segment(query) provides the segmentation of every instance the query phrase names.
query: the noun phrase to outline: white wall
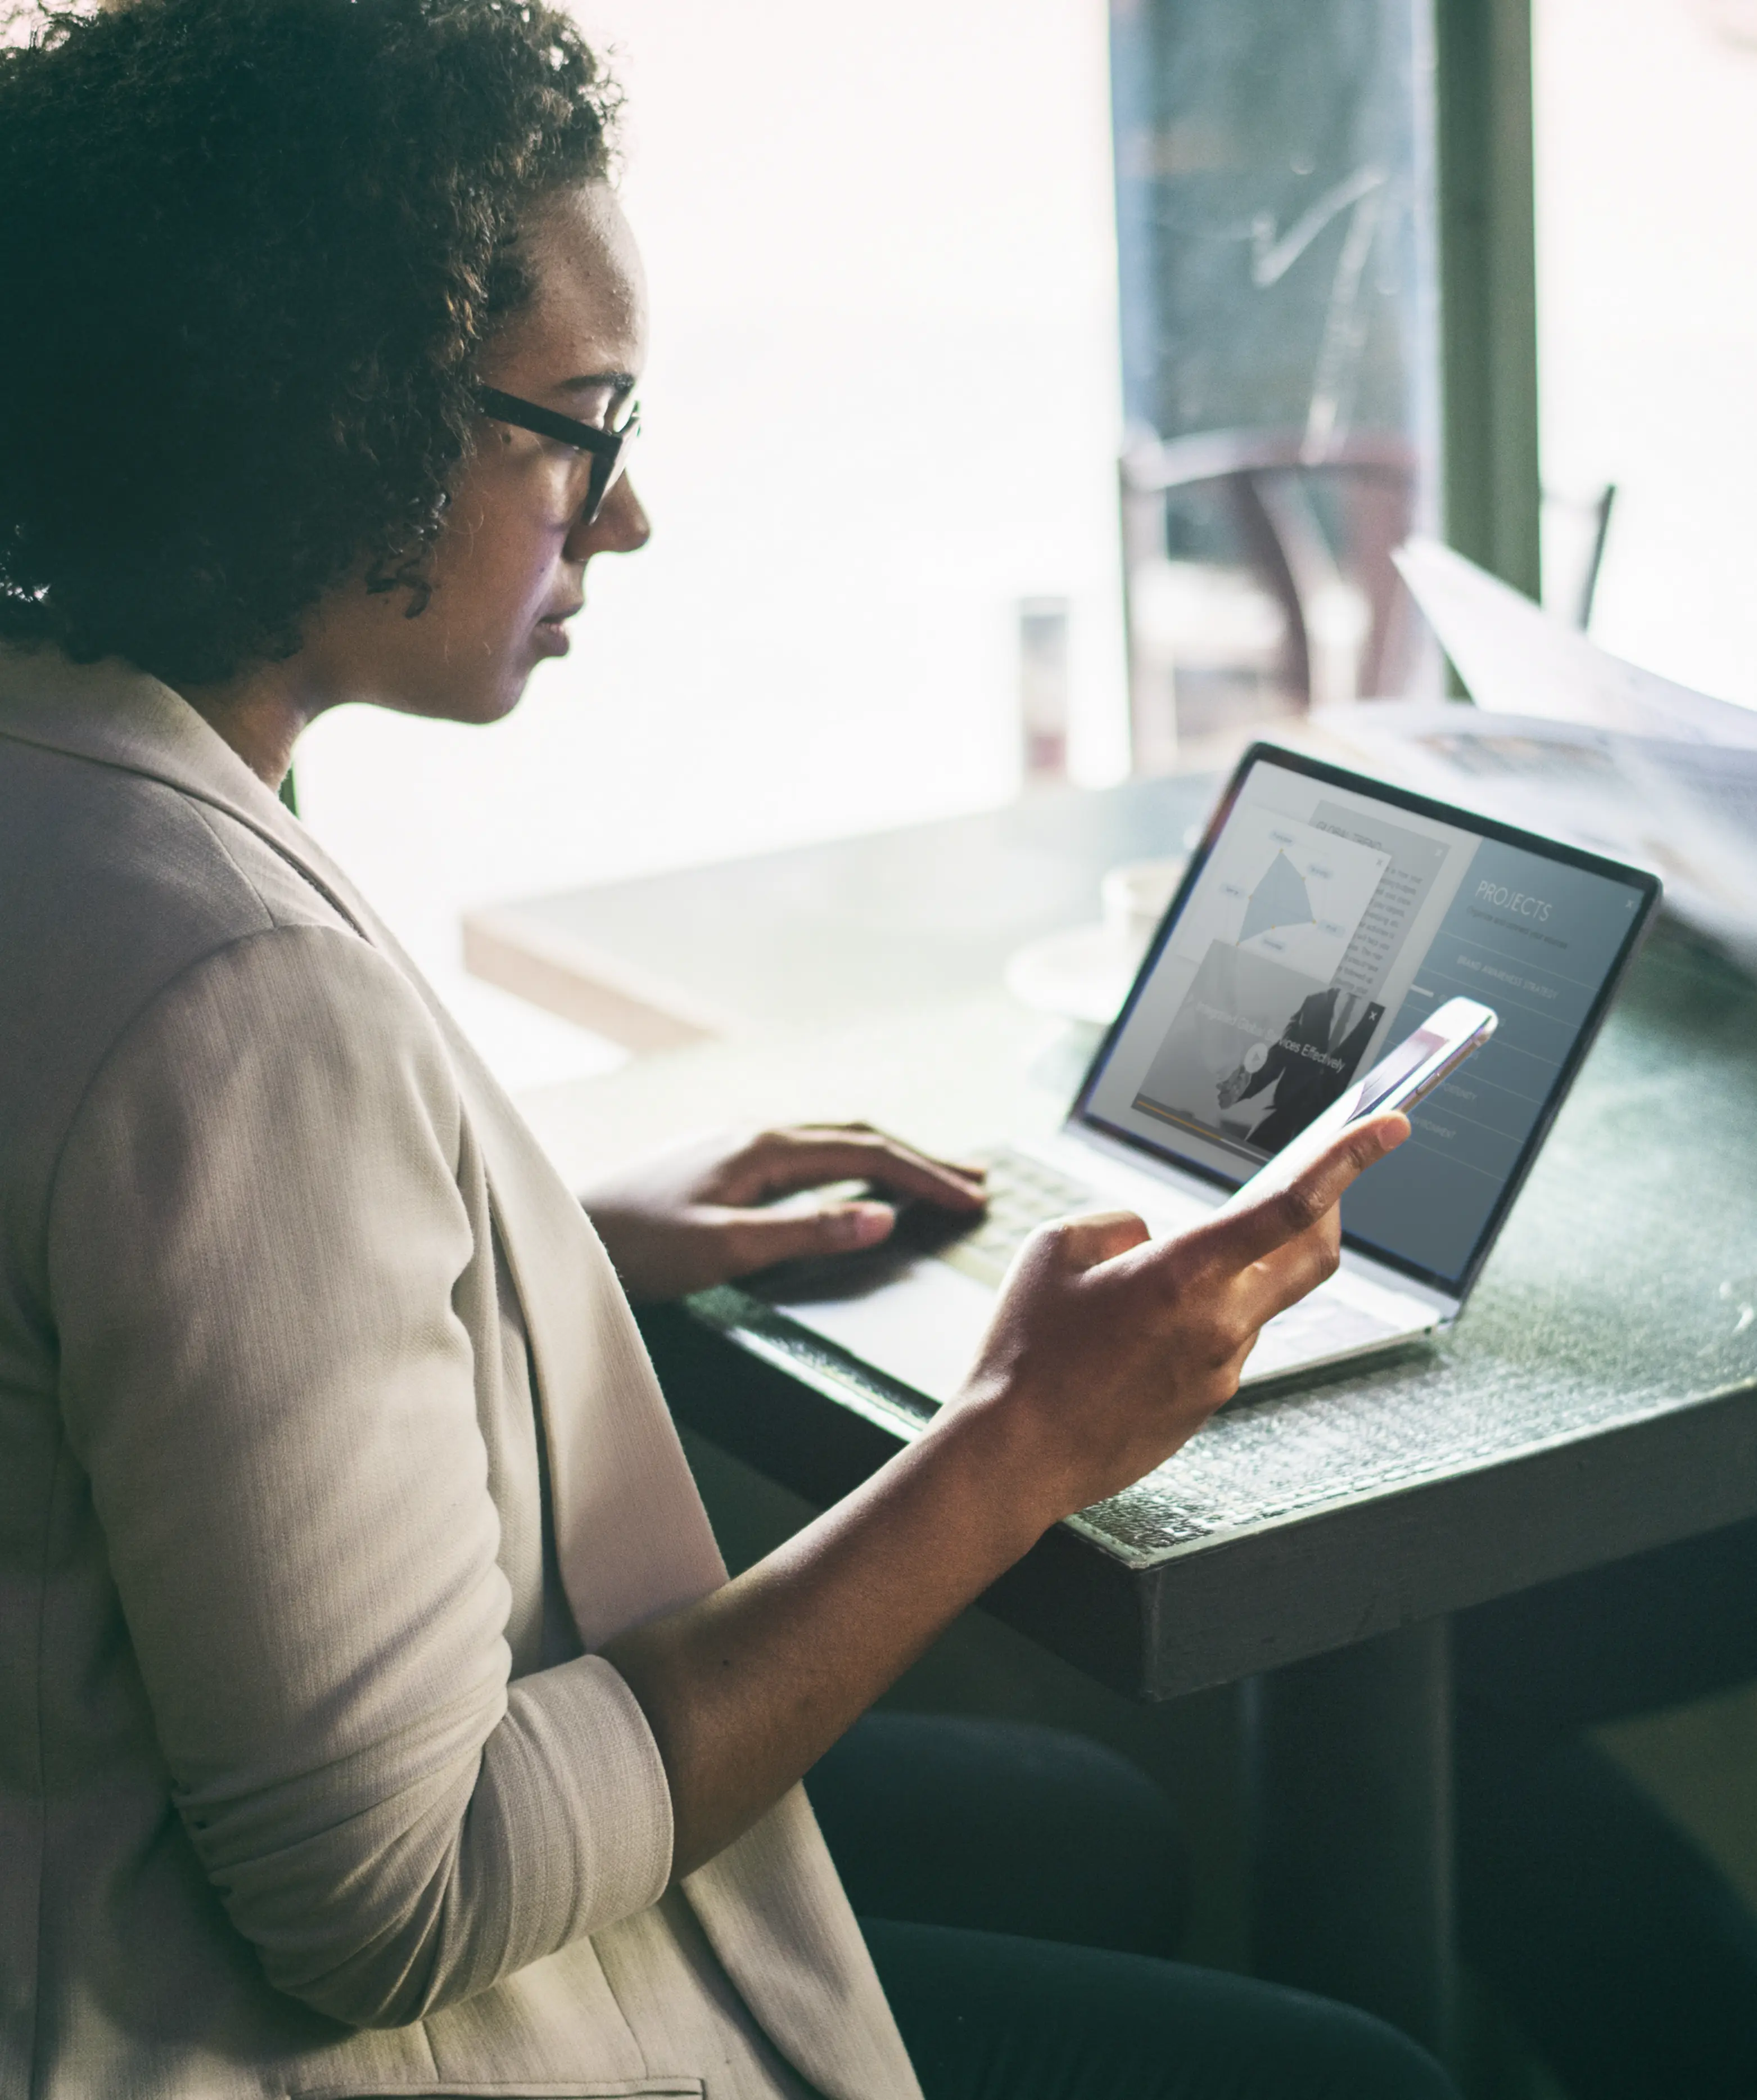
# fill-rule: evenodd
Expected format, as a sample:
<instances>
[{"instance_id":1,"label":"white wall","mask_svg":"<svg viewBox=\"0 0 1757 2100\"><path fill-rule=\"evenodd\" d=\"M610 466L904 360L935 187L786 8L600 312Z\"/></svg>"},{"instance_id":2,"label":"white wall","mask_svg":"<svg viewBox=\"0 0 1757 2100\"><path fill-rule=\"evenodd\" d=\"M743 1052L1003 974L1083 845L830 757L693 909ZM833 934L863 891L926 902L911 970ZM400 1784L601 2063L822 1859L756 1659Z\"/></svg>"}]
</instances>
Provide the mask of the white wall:
<instances>
[{"instance_id":1,"label":"white wall","mask_svg":"<svg viewBox=\"0 0 1757 2100\"><path fill-rule=\"evenodd\" d=\"M1535 0L1542 427L1546 484L1575 494L1615 480L1620 492L1592 629L1605 646L1700 688L1757 705L1757 16L1746 0Z\"/></svg>"},{"instance_id":2,"label":"white wall","mask_svg":"<svg viewBox=\"0 0 1757 2100\"><path fill-rule=\"evenodd\" d=\"M1091 779L1121 770L1124 706L1113 466L1120 426L1103 0L896 0L883 10L825 7L819 0L581 0L580 15L628 91L623 196L650 271L654 327L637 478L657 532L641 555L594 562L571 657L542 668L520 712L494 730L458 730L349 708L315 726L297 759L302 806L516 1083L590 1062L588 1039L463 977L456 959L460 908L998 801L1017 785L1017 599L1042 592L1072 599L1076 766Z\"/></svg>"}]
</instances>

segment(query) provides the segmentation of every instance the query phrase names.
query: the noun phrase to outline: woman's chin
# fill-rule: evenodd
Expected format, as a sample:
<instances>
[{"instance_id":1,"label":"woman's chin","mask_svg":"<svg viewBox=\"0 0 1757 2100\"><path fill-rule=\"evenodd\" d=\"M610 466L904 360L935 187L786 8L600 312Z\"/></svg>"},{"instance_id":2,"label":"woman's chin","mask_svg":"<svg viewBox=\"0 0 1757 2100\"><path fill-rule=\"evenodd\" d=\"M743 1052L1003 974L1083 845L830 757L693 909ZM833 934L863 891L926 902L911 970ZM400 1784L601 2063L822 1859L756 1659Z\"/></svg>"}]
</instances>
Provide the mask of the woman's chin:
<instances>
[{"instance_id":1,"label":"woman's chin","mask_svg":"<svg viewBox=\"0 0 1757 2100\"><path fill-rule=\"evenodd\" d=\"M546 660L567 654L571 639L560 622L535 622L514 636L501 638L492 646L457 644L442 651L426 650L413 659L407 655L393 667L393 675L376 679L376 699L400 712L436 720L485 725L502 720L517 707L537 667Z\"/></svg>"},{"instance_id":2,"label":"woman's chin","mask_svg":"<svg viewBox=\"0 0 1757 2100\"><path fill-rule=\"evenodd\" d=\"M465 686L457 682L429 682L394 699L381 695L379 701L400 712L427 719L474 726L488 726L504 719L519 706L538 658L521 664L508 665L496 678Z\"/></svg>"},{"instance_id":3,"label":"woman's chin","mask_svg":"<svg viewBox=\"0 0 1757 2100\"><path fill-rule=\"evenodd\" d=\"M505 719L518 707L527 689L531 672L528 668L517 676L508 679L495 690L482 694L468 711L461 711L453 719L486 726Z\"/></svg>"}]
</instances>

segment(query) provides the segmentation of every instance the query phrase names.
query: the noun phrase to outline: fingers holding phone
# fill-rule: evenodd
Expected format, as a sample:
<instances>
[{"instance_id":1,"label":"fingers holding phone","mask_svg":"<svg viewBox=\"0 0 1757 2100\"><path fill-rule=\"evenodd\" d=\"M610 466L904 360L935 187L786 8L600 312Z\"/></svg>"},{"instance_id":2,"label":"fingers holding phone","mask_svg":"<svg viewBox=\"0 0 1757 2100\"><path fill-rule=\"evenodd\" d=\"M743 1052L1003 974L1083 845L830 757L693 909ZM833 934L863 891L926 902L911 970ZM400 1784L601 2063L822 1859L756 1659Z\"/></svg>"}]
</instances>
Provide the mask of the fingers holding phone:
<instances>
[{"instance_id":1,"label":"fingers holding phone","mask_svg":"<svg viewBox=\"0 0 1757 2100\"><path fill-rule=\"evenodd\" d=\"M1041 1227L1025 1244L1010 1273L969 1381L940 1421L980 1410L1004 1444L1020 1491L1049 1505L1046 1524L1121 1490L1165 1461L1231 1396L1262 1325L1333 1274L1341 1249L1337 1203L1354 1179L1408 1135L1401 1114L1377 1114L1339 1132L1288 1180L1231 1203L1191 1230L1156 1242L1138 1215L1118 1211Z\"/></svg>"},{"instance_id":2,"label":"fingers holding phone","mask_svg":"<svg viewBox=\"0 0 1757 2100\"><path fill-rule=\"evenodd\" d=\"M1309 1294L1335 1272L1341 1255L1340 1199L1354 1179L1408 1137L1410 1127L1406 1116L1398 1110L1382 1110L1332 1130L1284 1170L1280 1158L1244 1185L1198 1233L1204 1233L1222 1264L1245 1264L1238 1273L1260 1295L1257 1329Z\"/></svg>"}]
</instances>

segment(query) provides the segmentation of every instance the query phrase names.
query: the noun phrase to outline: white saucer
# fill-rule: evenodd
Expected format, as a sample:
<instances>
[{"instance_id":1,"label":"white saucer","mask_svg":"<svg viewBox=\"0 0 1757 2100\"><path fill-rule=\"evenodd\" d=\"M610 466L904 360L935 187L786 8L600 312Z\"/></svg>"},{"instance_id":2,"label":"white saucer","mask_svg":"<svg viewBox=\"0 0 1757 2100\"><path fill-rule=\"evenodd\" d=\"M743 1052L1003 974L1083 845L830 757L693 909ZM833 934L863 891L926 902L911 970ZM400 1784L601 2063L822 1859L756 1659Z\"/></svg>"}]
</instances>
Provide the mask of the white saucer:
<instances>
[{"instance_id":1,"label":"white saucer","mask_svg":"<svg viewBox=\"0 0 1757 2100\"><path fill-rule=\"evenodd\" d=\"M1104 1025L1113 1019L1132 983L1145 950L1146 942L1134 935L1102 924L1060 931L1033 942L1017 951L1006 965L1005 983L1013 996L1033 1010L1068 1020Z\"/></svg>"}]
</instances>

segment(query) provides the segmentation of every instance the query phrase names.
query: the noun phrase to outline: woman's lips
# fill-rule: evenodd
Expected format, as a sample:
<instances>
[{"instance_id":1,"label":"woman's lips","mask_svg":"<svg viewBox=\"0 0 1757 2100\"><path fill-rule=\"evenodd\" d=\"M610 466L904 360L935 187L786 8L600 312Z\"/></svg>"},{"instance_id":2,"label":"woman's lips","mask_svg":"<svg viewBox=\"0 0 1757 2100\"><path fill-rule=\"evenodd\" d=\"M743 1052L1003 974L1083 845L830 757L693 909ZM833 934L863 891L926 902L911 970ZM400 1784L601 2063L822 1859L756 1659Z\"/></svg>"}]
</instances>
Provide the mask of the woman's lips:
<instances>
[{"instance_id":1,"label":"woman's lips","mask_svg":"<svg viewBox=\"0 0 1757 2100\"><path fill-rule=\"evenodd\" d=\"M570 639L563 624L582 609L583 601L543 616L535 624L535 632L541 654L566 655L570 646Z\"/></svg>"}]
</instances>

